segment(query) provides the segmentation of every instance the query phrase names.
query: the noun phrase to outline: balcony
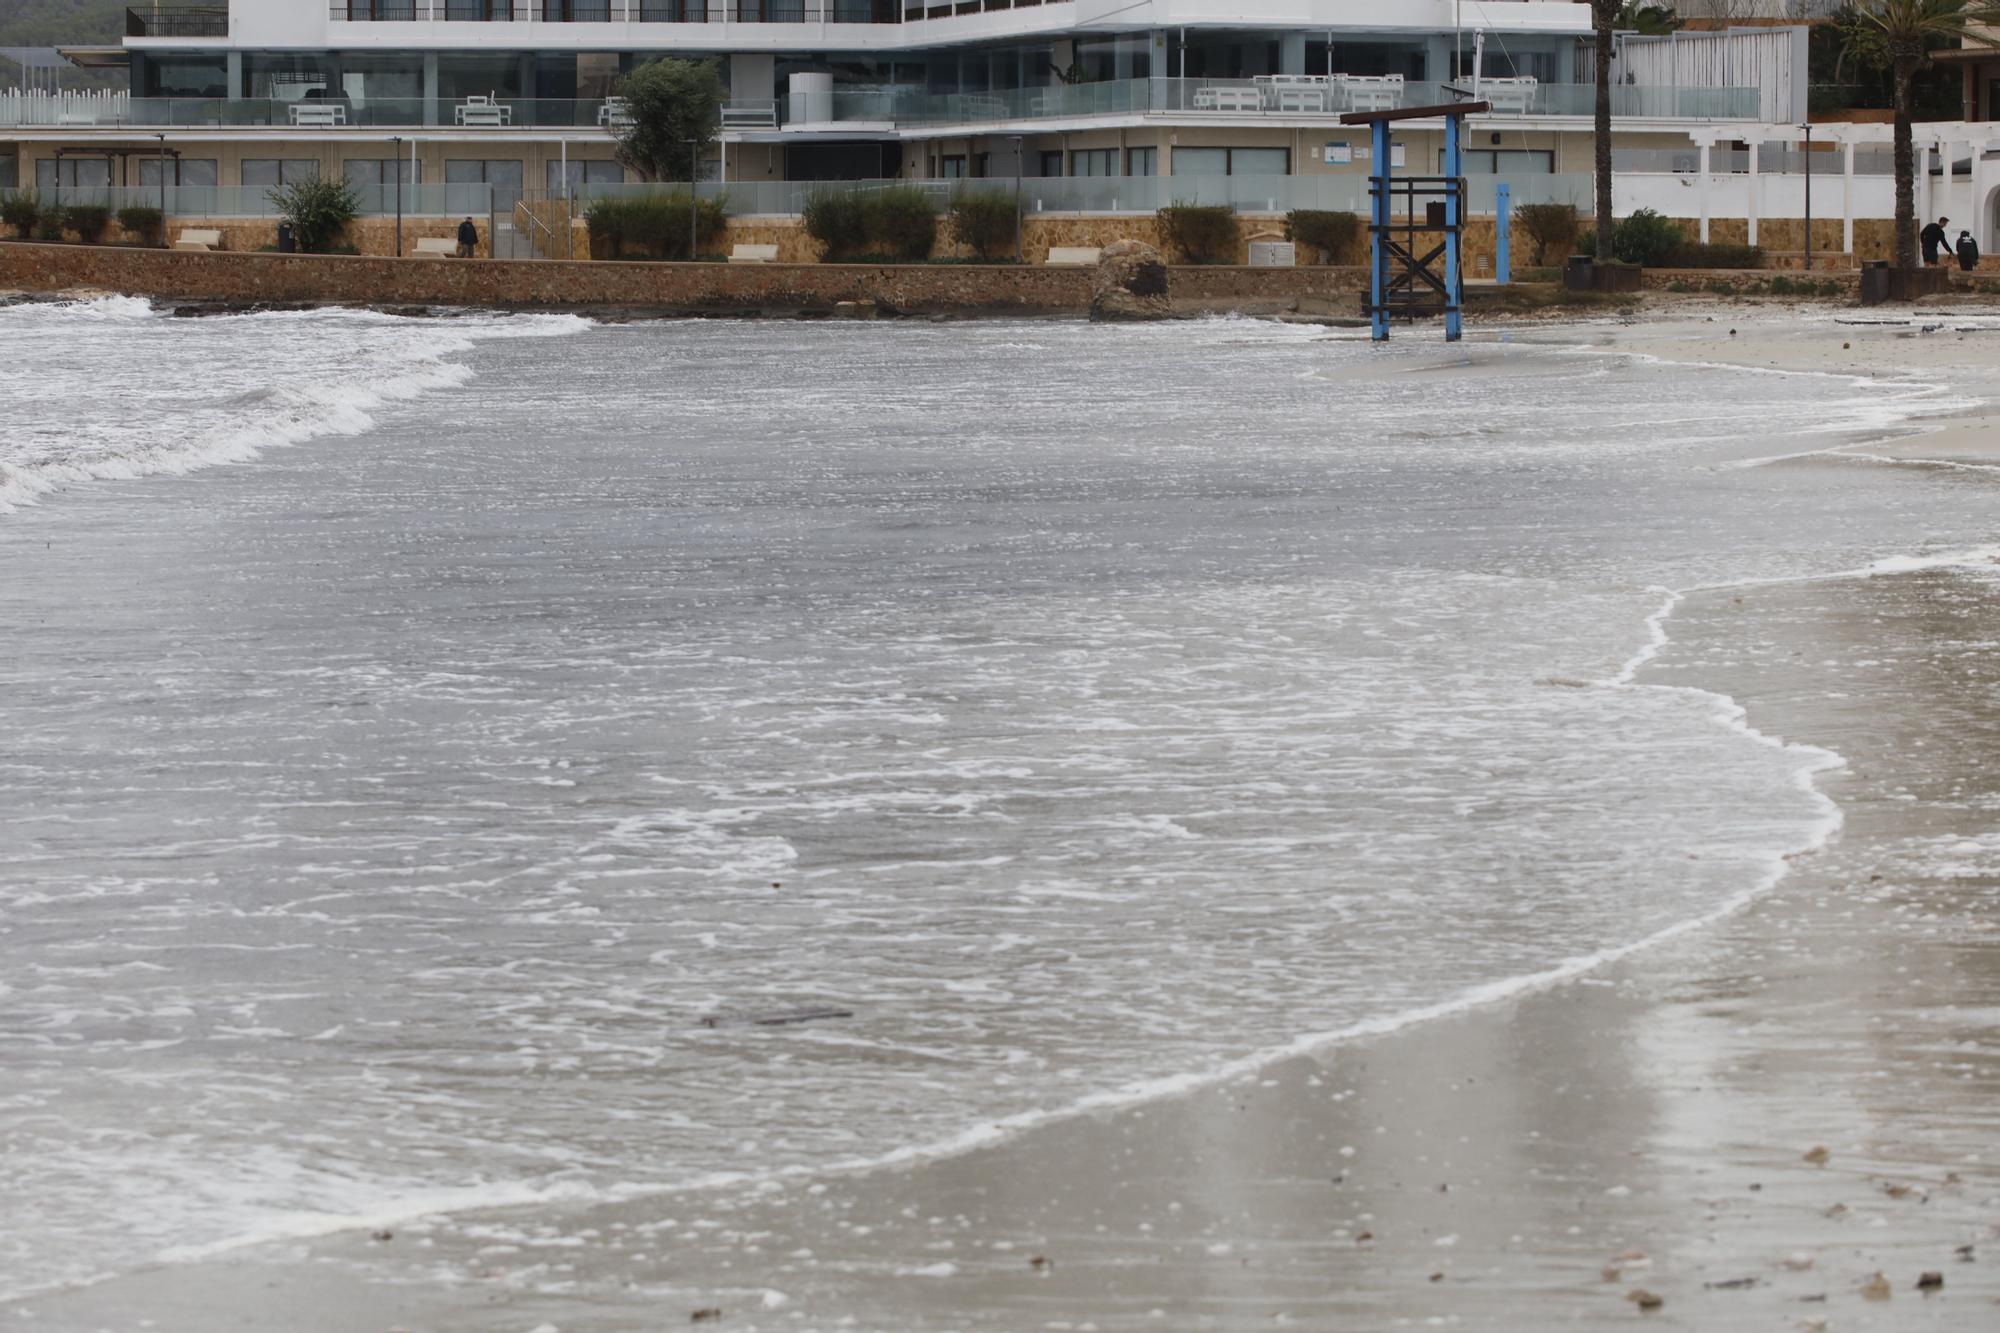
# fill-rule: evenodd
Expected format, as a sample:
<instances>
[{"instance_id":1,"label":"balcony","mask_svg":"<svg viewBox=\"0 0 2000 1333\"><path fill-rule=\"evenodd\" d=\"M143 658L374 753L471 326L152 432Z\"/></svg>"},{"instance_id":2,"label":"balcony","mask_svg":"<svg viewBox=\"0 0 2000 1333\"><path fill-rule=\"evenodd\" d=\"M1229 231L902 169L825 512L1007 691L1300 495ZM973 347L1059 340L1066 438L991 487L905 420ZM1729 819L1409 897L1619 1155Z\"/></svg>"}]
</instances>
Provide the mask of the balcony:
<instances>
[{"instance_id":1,"label":"balcony","mask_svg":"<svg viewBox=\"0 0 2000 1333\"><path fill-rule=\"evenodd\" d=\"M170 8L131 8L127 10L126 36L133 38L195 38L226 37L229 32L229 8L225 5Z\"/></svg>"},{"instance_id":2,"label":"balcony","mask_svg":"<svg viewBox=\"0 0 2000 1333\"><path fill-rule=\"evenodd\" d=\"M897 23L902 21L902 0L343 0L330 6L329 17L336 22L505 22L593 24L656 23L692 24L711 23ZM1009 8L1007 0L986 0L988 8Z\"/></svg>"},{"instance_id":3,"label":"balcony","mask_svg":"<svg viewBox=\"0 0 2000 1333\"><path fill-rule=\"evenodd\" d=\"M618 99L547 99L494 97L386 99L308 98L298 100L193 98L137 98L117 94L0 96L0 127L137 130L222 128L304 130L443 128L507 131L538 128L597 129L614 132L626 122ZM737 99L723 106L722 123L728 129L777 128L782 106L776 100Z\"/></svg>"},{"instance_id":4,"label":"balcony","mask_svg":"<svg viewBox=\"0 0 2000 1333\"><path fill-rule=\"evenodd\" d=\"M931 94L905 87L799 92L778 101L739 99L722 109L724 129L773 129L785 124L827 126L858 122L905 131L1119 117L1165 117L1178 124L1265 122L1274 125L1335 125L1352 98L1303 98L1255 82L1158 79L1059 85L984 93ZM624 115L617 99L547 99L488 96L391 99L314 96L302 99L128 98L103 99L0 98L0 127L147 129L212 128L311 130L439 127L501 131L546 128L618 129ZM1661 88L1626 85L1614 90L1614 115L1688 121L1756 120L1760 96L1755 88ZM1545 85L1488 115L1497 120L1539 116L1587 120L1594 93L1588 85ZM1452 99L1439 85L1412 83L1371 95L1370 107L1435 105Z\"/></svg>"},{"instance_id":5,"label":"balcony","mask_svg":"<svg viewBox=\"0 0 2000 1333\"><path fill-rule=\"evenodd\" d=\"M1445 85L1374 78L1345 80L1337 75L1327 79L1287 78L1240 80L1149 79L1046 86L977 93L934 94L911 88L836 89L830 94L794 94L788 119L793 122L883 121L905 128L1161 114L1198 121L1209 116L1332 123L1349 111L1440 105L1459 100ZM1756 88L1654 87L1625 85L1613 89L1614 117L1698 120L1756 120L1761 96ZM1594 110L1594 87L1583 84L1541 84L1509 88L1506 98L1495 97L1489 116L1590 118Z\"/></svg>"}]
</instances>

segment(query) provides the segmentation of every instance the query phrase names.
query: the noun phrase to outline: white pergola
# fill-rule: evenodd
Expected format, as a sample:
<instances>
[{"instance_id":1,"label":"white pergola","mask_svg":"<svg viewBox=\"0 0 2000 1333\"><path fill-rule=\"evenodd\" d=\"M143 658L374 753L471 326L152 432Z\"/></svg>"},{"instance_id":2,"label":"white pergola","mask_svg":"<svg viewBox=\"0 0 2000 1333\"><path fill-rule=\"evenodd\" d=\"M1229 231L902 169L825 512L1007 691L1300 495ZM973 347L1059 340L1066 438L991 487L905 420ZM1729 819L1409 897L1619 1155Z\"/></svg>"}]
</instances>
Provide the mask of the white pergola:
<instances>
[{"instance_id":1,"label":"white pergola","mask_svg":"<svg viewBox=\"0 0 2000 1333\"><path fill-rule=\"evenodd\" d=\"M1745 143L1749 150L1747 201L1748 242L1757 245L1760 213L1764 212L1765 182L1783 173L1759 173L1759 150L1762 145L1801 146L1807 143L1838 145L1842 163L1840 196L1843 221L1843 251L1853 252L1856 211L1855 161L1857 147L1892 147L1893 126L1881 123L1705 125L1690 129L1689 138L1699 147L1699 216L1701 241L1709 241L1712 183L1711 152L1718 144ZM1992 221L1985 206L2000 182L2000 152L2000 122L1926 122L1913 127L1916 162L1916 212L1920 222L1942 212L1955 218L1984 238ZM1970 157L1970 170L1961 187L1952 170L1960 156ZM1933 182L1932 162L1942 162L1941 184Z\"/></svg>"}]
</instances>

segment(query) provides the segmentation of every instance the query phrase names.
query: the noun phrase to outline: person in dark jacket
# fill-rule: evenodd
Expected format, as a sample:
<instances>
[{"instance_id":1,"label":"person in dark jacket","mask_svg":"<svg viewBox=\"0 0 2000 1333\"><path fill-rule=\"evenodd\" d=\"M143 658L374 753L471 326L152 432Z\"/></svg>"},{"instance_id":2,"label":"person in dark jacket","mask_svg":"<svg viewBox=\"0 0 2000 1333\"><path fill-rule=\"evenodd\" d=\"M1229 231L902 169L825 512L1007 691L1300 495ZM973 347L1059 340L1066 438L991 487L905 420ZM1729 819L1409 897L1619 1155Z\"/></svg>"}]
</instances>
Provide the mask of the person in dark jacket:
<instances>
[{"instance_id":1,"label":"person in dark jacket","mask_svg":"<svg viewBox=\"0 0 2000 1333\"><path fill-rule=\"evenodd\" d=\"M457 257L475 257L478 241L477 230L472 219L467 216L460 225L457 234Z\"/></svg>"},{"instance_id":2,"label":"person in dark jacket","mask_svg":"<svg viewBox=\"0 0 2000 1333\"><path fill-rule=\"evenodd\" d=\"M1923 262L1926 267L1935 266L1939 260L1940 251L1948 248L1949 240L1945 227L1949 218L1940 218L1937 222L1926 226L1920 234Z\"/></svg>"},{"instance_id":3,"label":"person in dark jacket","mask_svg":"<svg viewBox=\"0 0 2000 1333\"><path fill-rule=\"evenodd\" d=\"M1960 268L1969 273L1977 268L1979 259L1979 248L1969 231L1961 230L1956 245L1956 252Z\"/></svg>"}]
</instances>

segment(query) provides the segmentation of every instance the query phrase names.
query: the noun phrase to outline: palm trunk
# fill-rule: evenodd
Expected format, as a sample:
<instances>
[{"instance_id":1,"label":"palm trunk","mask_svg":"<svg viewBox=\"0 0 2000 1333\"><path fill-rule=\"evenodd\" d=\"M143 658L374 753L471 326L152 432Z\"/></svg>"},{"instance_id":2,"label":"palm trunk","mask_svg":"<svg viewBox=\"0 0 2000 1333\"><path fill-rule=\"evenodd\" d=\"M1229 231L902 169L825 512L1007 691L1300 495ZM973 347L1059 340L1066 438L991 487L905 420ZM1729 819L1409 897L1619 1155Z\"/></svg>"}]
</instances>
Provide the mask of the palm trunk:
<instances>
[{"instance_id":1,"label":"palm trunk","mask_svg":"<svg viewBox=\"0 0 2000 1333\"><path fill-rule=\"evenodd\" d=\"M1593 4L1596 33L1595 61L1594 158L1596 221L1596 256L1602 261L1613 257L1613 225L1611 122L1611 73L1614 9L1600 0Z\"/></svg>"},{"instance_id":2,"label":"palm trunk","mask_svg":"<svg viewBox=\"0 0 2000 1333\"><path fill-rule=\"evenodd\" d=\"M1894 69L1894 114L1893 137L1895 188L1894 265L1908 271L1918 267L1918 227L1915 212L1915 167L1911 117L1912 89L1917 63L1906 59L1896 61Z\"/></svg>"}]
</instances>

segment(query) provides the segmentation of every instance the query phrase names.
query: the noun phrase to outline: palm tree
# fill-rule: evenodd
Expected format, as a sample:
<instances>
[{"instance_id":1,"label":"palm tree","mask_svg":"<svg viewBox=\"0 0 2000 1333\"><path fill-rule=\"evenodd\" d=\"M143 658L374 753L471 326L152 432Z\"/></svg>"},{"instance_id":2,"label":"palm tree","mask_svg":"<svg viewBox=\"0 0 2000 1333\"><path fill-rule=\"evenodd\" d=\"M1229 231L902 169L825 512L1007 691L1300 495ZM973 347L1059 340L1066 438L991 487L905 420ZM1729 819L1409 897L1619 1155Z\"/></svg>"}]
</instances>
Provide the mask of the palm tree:
<instances>
[{"instance_id":1,"label":"palm tree","mask_svg":"<svg viewBox=\"0 0 2000 1333\"><path fill-rule=\"evenodd\" d=\"M1941 46L1970 44L2000 46L2000 38L1985 29L1987 25L2000 25L2000 3L1970 3L1966 0L1858 0L1851 8L1842 29L1843 56L1886 64L1892 72L1894 119L1895 225L1894 260L1897 268L1917 268L1918 230L1915 214L1915 165L1911 116L1915 76L1931 62L1931 51Z\"/></svg>"},{"instance_id":2,"label":"palm tree","mask_svg":"<svg viewBox=\"0 0 2000 1333\"><path fill-rule=\"evenodd\" d=\"M1623 0L1589 0L1595 32L1595 153L1594 166L1596 199L1595 254L1599 260L1609 260L1613 252L1613 225L1611 127L1611 64L1613 49L1613 28L1624 7Z\"/></svg>"}]
</instances>

